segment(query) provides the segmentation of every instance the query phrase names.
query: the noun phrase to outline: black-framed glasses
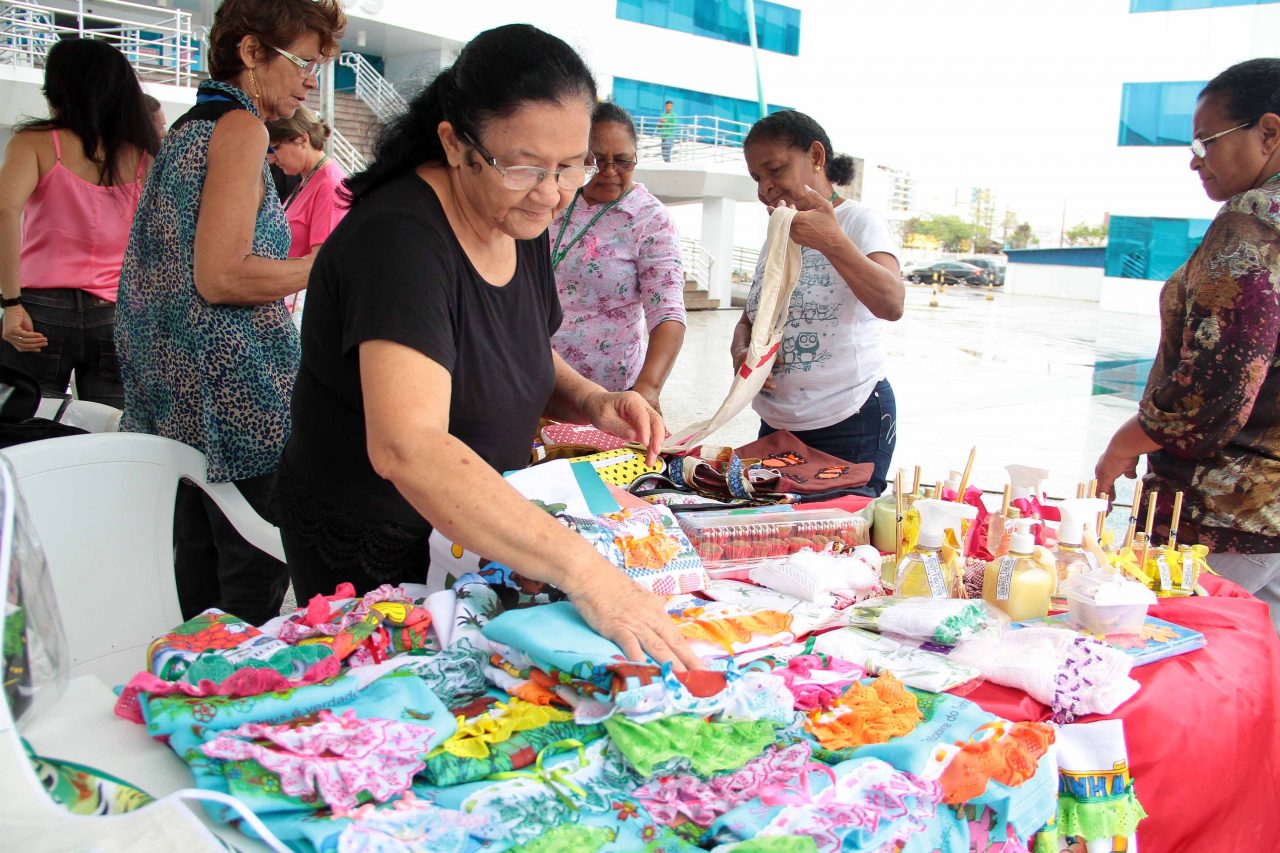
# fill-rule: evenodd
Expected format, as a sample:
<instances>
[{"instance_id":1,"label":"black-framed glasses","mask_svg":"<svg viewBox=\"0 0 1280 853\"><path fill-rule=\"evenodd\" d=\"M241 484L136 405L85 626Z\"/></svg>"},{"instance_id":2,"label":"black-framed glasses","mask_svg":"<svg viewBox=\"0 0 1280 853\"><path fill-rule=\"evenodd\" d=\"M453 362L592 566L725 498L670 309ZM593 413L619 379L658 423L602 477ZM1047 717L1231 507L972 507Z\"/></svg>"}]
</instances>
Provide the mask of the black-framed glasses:
<instances>
[{"instance_id":1,"label":"black-framed glasses","mask_svg":"<svg viewBox=\"0 0 1280 853\"><path fill-rule=\"evenodd\" d=\"M1239 129L1246 128L1256 124L1257 118L1230 128L1202 139L1198 137L1193 138L1189 147L1194 156L1202 159L1206 156L1208 144L1219 138Z\"/></svg>"},{"instance_id":2,"label":"black-framed glasses","mask_svg":"<svg viewBox=\"0 0 1280 853\"><path fill-rule=\"evenodd\" d=\"M634 156L629 158L616 156L610 159L606 159L601 155L592 152L592 156L594 160L597 171L602 173L612 166L619 173L627 173L635 169L638 161Z\"/></svg>"},{"instance_id":3,"label":"black-framed glasses","mask_svg":"<svg viewBox=\"0 0 1280 853\"><path fill-rule=\"evenodd\" d=\"M461 136L480 154L482 159L502 176L504 186L509 189L527 191L539 185L549 176L553 176L559 188L567 190L577 190L584 186L590 178L596 174L597 169L594 165L569 167L556 171L534 166L517 165L504 167L499 165L497 159L473 138L464 132Z\"/></svg>"},{"instance_id":4,"label":"black-framed glasses","mask_svg":"<svg viewBox=\"0 0 1280 853\"><path fill-rule=\"evenodd\" d=\"M327 60L306 60L280 48L272 46L272 49L295 65L302 76L313 76L318 74L320 69L327 63Z\"/></svg>"}]
</instances>

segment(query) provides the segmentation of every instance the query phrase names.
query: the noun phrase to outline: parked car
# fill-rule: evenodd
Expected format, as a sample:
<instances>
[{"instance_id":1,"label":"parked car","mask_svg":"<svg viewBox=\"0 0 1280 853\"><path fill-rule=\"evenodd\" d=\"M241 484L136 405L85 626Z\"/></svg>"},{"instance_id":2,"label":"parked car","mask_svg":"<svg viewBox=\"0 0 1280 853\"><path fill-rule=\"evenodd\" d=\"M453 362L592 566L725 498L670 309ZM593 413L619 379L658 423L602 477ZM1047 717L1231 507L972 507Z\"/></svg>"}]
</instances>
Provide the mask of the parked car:
<instances>
[{"instance_id":1,"label":"parked car","mask_svg":"<svg viewBox=\"0 0 1280 853\"><path fill-rule=\"evenodd\" d=\"M979 267L993 277L992 284L995 286L1003 286L1005 282L1005 266L995 259L991 257L969 257L960 259L963 262Z\"/></svg>"},{"instance_id":2,"label":"parked car","mask_svg":"<svg viewBox=\"0 0 1280 853\"><path fill-rule=\"evenodd\" d=\"M960 283L975 285L982 285L986 283L986 271L972 264L956 261L941 261L914 269L907 276L908 280L928 284L937 280L946 285L953 285Z\"/></svg>"}]
</instances>

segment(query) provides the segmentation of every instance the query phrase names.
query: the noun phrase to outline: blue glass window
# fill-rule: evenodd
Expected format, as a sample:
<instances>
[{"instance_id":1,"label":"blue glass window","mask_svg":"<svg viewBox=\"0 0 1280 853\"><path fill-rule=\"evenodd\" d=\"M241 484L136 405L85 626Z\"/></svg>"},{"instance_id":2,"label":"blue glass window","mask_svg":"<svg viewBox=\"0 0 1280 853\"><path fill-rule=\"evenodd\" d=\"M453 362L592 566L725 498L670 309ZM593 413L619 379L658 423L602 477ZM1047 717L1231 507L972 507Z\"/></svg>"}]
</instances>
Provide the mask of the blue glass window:
<instances>
[{"instance_id":1,"label":"blue glass window","mask_svg":"<svg viewBox=\"0 0 1280 853\"><path fill-rule=\"evenodd\" d=\"M759 106L757 101L735 98L619 77L614 77L613 100L637 118L662 115L666 100L674 101L673 112L680 117L698 116L713 116L750 125L759 119ZM768 108L769 113L792 108L769 103Z\"/></svg>"},{"instance_id":2,"label":"blue glass window","mask_svg":"<svg viewBox=\"0 0 1280 853\"><path fill-rule=\"evenodd\" d=\"M1170 11L1236 6L1259 5L1280 2L1280 0L1130 0L1130 13Z\"/></svg>"},{"instance_id":3,"label":"blue glass window","mask_svg":"<svg viewBox=\"0 0 1280 853\"><path fill-rule=\"evenodd\" d=\"M617 0L616 18L745 45L750 43L744 0ZM799 53L800 10L766 0L755 0L756 34L759 48L795 56Z\"/></svg>"},{"instance_id":4,"label":"blue glass window","mask_svg":"<svg viewBox=\"0 0 1280 853\"><path fill-rule=\"evenodd\" d=\"M1166 279L1182 265L1199 245L1212 220L1114 216L1110 218L1106 251L1105 274L1110 277L1137 278L1157 281Z\"/></svg>"},{"instance_id":5,"label":"blue glass window","mask_svg":"<svg viewBox=\"0 0 1280 853\"><path fill-rule=\"evenodd\" d=\"M1184 81L1180 82L1125 83L1123 87L1118 144L1122 146L1180 146L1189 144L1192 137L1192 118L1198 94L1206 86L1206 81Z\"/></svg>"}]
</instances>

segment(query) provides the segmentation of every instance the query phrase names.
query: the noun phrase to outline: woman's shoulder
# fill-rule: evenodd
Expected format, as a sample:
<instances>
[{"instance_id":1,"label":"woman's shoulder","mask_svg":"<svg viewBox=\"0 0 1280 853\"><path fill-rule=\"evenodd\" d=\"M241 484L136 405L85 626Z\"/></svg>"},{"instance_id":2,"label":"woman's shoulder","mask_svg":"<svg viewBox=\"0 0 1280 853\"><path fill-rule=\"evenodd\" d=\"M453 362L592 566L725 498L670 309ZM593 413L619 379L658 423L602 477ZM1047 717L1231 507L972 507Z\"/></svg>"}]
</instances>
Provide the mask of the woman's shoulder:
<instances>
[{"instance_id":1,"label":"woman's shoulder","mask_svg":"<svg viewBox=\"0 0 1280 853\"><path fill-rule=\"evenodd\" d=\"M1271 227L1280 230L1280 180L1273 180L1261 186L1233 196L1223 207L1222 212L1238 213L1247 215L1263 221Z\"/></svg>"}]
</instances>

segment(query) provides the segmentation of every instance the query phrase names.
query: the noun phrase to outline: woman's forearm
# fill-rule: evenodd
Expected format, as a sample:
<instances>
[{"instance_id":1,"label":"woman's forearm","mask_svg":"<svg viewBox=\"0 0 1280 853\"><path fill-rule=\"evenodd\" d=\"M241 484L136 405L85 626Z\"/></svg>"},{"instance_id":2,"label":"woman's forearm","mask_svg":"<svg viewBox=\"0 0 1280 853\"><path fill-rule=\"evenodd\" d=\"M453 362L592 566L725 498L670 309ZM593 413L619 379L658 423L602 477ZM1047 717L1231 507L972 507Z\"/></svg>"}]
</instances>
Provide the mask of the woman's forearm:
<instances>
[{"instance_id":1,"label":"woman's forearm","mask_svg":"<svg viewBox=\"0 0 1280 853\"><path fill-rule=\"evenodd\" d=\"M647 390L656 394L661 391L675 364L685 336L685 325L677 320L668 320L658 324L649 335L647 354L641 370L633 386L634 390L644 394Z\"/></svg>"},{"instance_id":2,"label":"woman's forearm","mask_svg":"<svg viewBox=\"0 0 1280 853\"><path fill-rule=\"evenodd\" d=\"M841 239L833 240L831 244L821 250L857 298L878 318L895 322L903 316L905 301L905 289L901 277L861 252L846 235L840 232Z\"/></svg>"},{"instance_id":3,"label":"woman's forearm","mask_svg":"<svg viewBox=\"0 0 1280 853\"><path fill-rule=\"evenodd\" d=\"M597 394L607 393L604 388L585 378L564 361L554 350L552 354L555 367L556 385L545 411L546 417L556 420L573 423L590 423L592 418L589 406L590 398Z\"/></svg>"},{"instance_id":4,"label":"woman's forearm","mask_svg":"<svg viewBox=\"0 0 1280 853\"><path fill-rule=\"evenodd\" d=\"M312 266L312 257L280 260L250 255L237 260L211 259L203 264L198 242L195 263L195 283L198 291L209 303L252 306L270 303L305 289Z\"/></svg>"},{"instance_id":5,"label":"woman's forearm","mask_svg":"<svg viewBox=\"0 0 1280 853\"><path fill-rule=\"evenodd\" d=\"M19 296L21 290L19 278L21 247L21 210L3 209L0 213L0 289L4 298L13 298Z\"/></svg>"}]
</instances>

